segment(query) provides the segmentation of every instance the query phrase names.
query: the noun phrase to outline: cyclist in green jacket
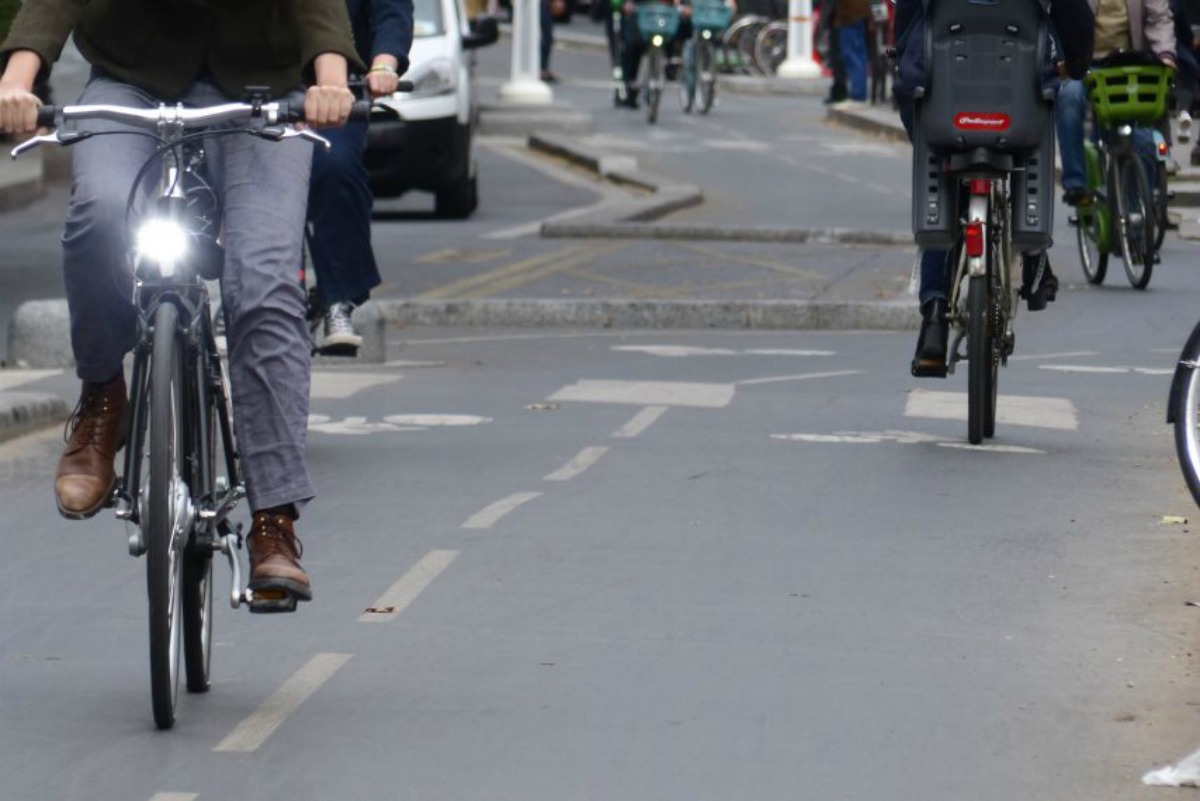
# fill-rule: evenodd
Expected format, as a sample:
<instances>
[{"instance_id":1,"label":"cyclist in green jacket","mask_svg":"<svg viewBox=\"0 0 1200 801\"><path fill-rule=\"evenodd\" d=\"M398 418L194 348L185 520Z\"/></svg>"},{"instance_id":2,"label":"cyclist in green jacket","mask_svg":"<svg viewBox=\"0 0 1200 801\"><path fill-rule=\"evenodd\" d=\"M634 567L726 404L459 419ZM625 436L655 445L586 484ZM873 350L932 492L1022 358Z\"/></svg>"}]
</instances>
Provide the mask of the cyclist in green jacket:
<instances>
[{"instance_id":1,"label":"cyclist in green jacket","mask_svg":"<svg viewBox=\"0 0 1200 801\"><path fill-rule=\"evenodd\" d=\"M308 83L304 104L307 122L315 127L344 124L354 99L347 87L348 62L359 67L344 0L25 0L0 51L0 131L19 135L34 131L38 100L29 90L54 62L71 34L93 71L79 102L153 106L163 102L205 105L242 98L247 86L264 86L280 97ZM312 146L299 140L275 144L252 137L211 137L206 144L212 181L224 207L226 256L222 293L227 319L235 421L253 519L250 537L251 590L285 590L300 600L311 599L310 579L299 563L300 546L292 528L301 506L315 495L304 458L309 392L309 350L303 294L297 282ZM64 270L76 371L84 384L55 480L56 503L63 517L87 519L108 505L117 480L113 461L125 438L127 398L122 362L136 339L136 311L132 304L132 276L127 266L126 202L147 146L136 136L101 136L73 146L73 186L64 234ZM128 130L115 123L95 123L89 130Z\"/></svg>"}]
</instances>

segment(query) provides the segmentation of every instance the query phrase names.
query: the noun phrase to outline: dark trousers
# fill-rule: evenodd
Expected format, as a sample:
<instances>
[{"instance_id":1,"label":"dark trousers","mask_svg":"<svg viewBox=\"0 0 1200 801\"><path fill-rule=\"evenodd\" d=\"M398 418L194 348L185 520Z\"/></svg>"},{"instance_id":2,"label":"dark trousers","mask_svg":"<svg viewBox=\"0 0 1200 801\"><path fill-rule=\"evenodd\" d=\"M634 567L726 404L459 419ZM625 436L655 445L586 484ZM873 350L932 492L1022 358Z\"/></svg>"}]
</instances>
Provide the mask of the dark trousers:
<instances>
[{"instance_id":1,"label":"dark trousers","mask_svg":"<svg viewBox=\"0 0 1200 801\"><path fill-rule=\"evenodd\" d=\"M540 67L541 72L550 72L550 59L553 46L553 27L554 23L550 0L540 0L540 41L539 45Z\"/></svg>"},{"instance_id":2,"label":"dark trousers","mask_svg":"<svg viewBox=\"0 0 1200 801\"><path fill-rule=\"evenodd\" d=\"M341 128L324 130L320 133L334 144L330 152L319 147L314 149L313 167L309 193L308 218L312 226L311 254L319 292L324 305L346 301L359 306L367 300L371 289L381 282L370 240L371 213L373 200L363 159L367 134L367 123L354 121Z\"/></svg>"}]
</instances>

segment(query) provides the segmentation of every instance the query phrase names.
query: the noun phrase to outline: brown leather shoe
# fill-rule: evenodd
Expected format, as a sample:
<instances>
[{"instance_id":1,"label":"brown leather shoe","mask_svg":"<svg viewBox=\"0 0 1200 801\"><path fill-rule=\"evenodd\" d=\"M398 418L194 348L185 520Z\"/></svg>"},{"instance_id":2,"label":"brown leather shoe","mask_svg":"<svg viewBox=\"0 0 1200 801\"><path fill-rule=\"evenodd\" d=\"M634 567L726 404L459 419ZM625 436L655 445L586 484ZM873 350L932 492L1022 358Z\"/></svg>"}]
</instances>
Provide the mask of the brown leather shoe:
<instances>
[{"instance_id":1,"label":"brown leather shoe","mask_svg":"<svg viewBox=\"0 0 1200 801\"><path fill-rule=\"evenodd\" d=\"M67 427L68 434L67 445L60 459L55 480L56 501L59 512L69 519L84 519L94 515L108 504L117 480L114 465L115 453L124 445L128 426L126 385L123 374L107 383L84 383L80 399Z\"/></svg>"},{"instance_id":2,"label":"brown leather shoe","mask_svg":"<svg viewBox=\"0 0 1200 801\"><path fill-rule=\"evenodd\" d=\"M256 598L266 601L290 597L296 600L311 601L312 595L309 576L298 563L302 552L302 545L294 533L292 520L286 515L267 512L258 512L253 515L252 527L247 542L250 561L250 580L248 586Z\"/></svg>"}]
</instances>

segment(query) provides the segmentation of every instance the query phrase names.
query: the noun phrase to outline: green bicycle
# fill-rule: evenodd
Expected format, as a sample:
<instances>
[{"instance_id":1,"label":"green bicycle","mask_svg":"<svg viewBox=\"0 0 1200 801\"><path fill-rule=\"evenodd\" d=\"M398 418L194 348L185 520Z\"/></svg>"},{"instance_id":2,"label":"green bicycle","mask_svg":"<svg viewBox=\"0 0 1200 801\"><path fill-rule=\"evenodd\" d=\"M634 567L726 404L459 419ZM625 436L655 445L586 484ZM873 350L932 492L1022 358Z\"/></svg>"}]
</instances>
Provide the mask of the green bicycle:
<instances>
[{"instance_id":1,"label":"green bicycle","mask_svg":"<svg viewBox=\"0 0 1200 801\"><path fill-rule=\"evenodd\" d=\"M1086 179L1092 201L1077 209L1077 240L1083 271L1089 283L1099 286L1106 277L1109 254L1117 254L1122 258L1128 280L1134 288L1145 289L1149 284L1161 239L1156 231L1160 224L1153 184L1134 141L1135 125L1153 125L1165 112L1171 70L1160 64L1147 64L1140 55L1135 62L1125 57L1119 62L1111 61L1088 72L1085 82L1098 136L1084 143Z\"/></svg>"}]
</instances>

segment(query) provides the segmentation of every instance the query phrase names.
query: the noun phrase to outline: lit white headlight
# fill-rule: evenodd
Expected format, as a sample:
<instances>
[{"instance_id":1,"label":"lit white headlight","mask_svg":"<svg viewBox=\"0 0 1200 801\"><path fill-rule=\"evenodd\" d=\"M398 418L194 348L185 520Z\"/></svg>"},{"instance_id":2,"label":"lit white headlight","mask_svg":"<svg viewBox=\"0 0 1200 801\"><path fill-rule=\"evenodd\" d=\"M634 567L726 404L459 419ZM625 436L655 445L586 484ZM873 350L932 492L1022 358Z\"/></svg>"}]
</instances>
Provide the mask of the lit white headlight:
<instances>
[{"instance_id":1,"label":"lit white headlight","mask_svg":"<svg viewBox=\"0 0 1200 801\"><path fill-rule=\"evenodd\" d=\"M189 245L190 234L182 225L171 220L163 219L150 219L145 222L137 232L136 245L139 260L152 262L158 265L164 275L172 274L177 263L186 255Z\"/></svg>"}]
</instances>

